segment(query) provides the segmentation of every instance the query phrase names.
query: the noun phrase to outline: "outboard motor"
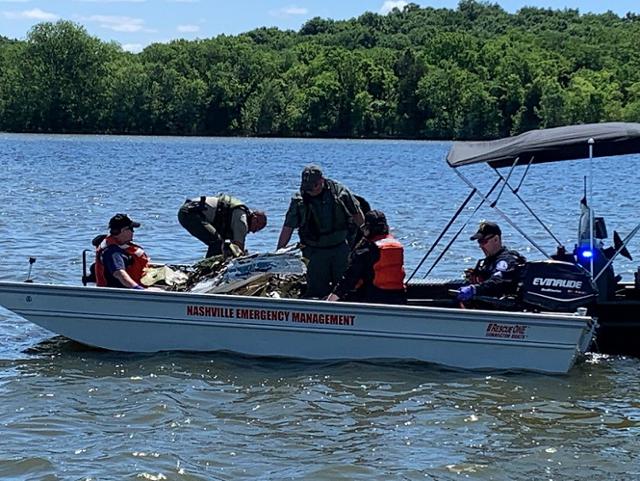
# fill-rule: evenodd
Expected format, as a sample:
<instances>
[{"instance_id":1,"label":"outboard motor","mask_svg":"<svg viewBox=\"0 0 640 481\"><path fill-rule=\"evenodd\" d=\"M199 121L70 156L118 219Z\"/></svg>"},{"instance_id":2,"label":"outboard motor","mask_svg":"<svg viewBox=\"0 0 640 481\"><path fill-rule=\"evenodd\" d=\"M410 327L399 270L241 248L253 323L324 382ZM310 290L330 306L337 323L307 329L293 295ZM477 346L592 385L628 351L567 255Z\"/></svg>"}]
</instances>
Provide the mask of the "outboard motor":
<instances>
[{"instance_id":1,"label":"outboard motor","mask_svg":"<svg viewBox=\"0 0 640 481\"><path fill-rule=\"evenodd\" d=\"M598 295L598 291L589 274L582 266L573 263L549 260L544 261L528 262L525 266L519 291L521 302L527 306L540 310L560 312L575 312L577 308L586 306L594 302Z\"/></svg>"}]
</instances>

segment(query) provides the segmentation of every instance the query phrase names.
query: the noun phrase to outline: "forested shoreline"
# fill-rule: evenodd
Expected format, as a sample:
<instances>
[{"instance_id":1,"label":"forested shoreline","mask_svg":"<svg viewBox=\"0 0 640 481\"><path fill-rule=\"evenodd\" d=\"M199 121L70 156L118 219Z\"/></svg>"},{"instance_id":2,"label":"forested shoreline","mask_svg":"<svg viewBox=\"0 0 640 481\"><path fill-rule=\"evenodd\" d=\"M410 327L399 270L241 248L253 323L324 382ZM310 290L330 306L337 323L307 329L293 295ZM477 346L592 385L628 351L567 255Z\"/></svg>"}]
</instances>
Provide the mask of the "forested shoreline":
<instances>
[{"instance_id":1,"label":"forested shoreline","mask_svg":"<svg viewBox=\"0 0 640 481\"><path fill-rule=\"evenodd\" d=\"M0 131L16 132L125 134L452 139L491 139L543 127L603 121L640 121L640 15L581 14L577 11L524 8L512 15L497 5L464 0L454 9L421 8L414 3L385 15L367 13L347 21L313 18L297 32L264 27L239 35L150 45L138 54L126 52L116 43L107 43L89 35L83 27L68 21L37 24L23 41L0 37Z\"/></svg>"}]
</instances>

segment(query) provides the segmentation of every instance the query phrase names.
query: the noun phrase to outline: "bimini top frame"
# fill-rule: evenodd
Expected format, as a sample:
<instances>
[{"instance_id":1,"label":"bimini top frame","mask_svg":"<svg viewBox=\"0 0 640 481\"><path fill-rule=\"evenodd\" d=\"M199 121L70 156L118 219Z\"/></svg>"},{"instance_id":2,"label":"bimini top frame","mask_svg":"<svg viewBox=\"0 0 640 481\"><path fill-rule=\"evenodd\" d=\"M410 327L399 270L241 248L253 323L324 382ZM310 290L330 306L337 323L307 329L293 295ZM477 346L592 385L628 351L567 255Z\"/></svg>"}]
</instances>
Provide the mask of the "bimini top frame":
<instances>
[{"instance_id":1,"label":"bimini top frame","mask_svg":"<svg viewBox=\"0 0 640 481\"><path fill-rule=\"evenodd\" d=\"M546 257L550 257L548 253L538 245L501 210L496 206L505 188L509 189L513 194L556 242L559 247L563 247L560 241L526 203L518 193L532 164L640 153L640 123L611 122L607 123L576 125L530 131L514 137L488 141L455 142L447 155L447 162L464 182L468 184L472 191L408 279L411 280L448 230L474 195L480 195L481 201L437 258L424 276L427 277L462 231L483 203L487 202L505 220ZM485 195L473 183L458 170L459 167L482 163L491 166L499 179ZM513 187L509 182L516 166L527 166L517 186ZM640 229L640 223L624 241L623 246L615 252L614 258ZM593 212L590 208L590 247L593 251ZM503 184L493 202L488 198L499 184ZM497 170L504 167L511 167L506 177ZM591 275L597 278L603 272L594 275L592 262Z\"/></svg>"}]
</instances>

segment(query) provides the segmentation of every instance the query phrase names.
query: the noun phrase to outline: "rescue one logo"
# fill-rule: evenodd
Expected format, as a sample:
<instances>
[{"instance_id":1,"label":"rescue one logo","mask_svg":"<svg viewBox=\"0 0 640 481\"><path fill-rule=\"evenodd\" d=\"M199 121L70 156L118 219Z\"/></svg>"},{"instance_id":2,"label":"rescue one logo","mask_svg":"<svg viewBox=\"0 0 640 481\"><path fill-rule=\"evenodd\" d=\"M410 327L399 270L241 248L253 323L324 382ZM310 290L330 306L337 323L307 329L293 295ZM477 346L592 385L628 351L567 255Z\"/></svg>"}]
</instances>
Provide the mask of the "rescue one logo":
<instances>
[{"instance_id":1,"label":"rescue one logo","mask_svg":"<svg viewBox=\"0 0 640 481\"><path fill-rule=\"evenodd\" d=\"M487 324L486 337L490 337L510 339L525 339L527 336L527 330L529 326L523 325L516 325L493 323Z\"/></svg>"}]
</instances>

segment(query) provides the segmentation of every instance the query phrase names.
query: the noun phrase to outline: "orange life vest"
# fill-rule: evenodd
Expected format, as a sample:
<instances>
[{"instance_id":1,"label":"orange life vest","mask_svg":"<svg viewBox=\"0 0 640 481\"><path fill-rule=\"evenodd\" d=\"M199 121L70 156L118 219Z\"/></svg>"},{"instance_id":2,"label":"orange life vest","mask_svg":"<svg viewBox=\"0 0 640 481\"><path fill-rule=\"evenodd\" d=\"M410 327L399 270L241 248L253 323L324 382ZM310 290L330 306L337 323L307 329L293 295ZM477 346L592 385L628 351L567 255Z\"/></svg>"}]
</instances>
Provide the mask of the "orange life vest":
<instances>
[{"instance_id":1,"label":"orange life vest","mask_svg":"<svg viewBox=\"0 0 640 481\"><path fill-rule=\"evenodd\" d=\"M131 262L125 269L127 273L138 285L144 273L144 269L148 266L150 259L141 247L133 243L118 244L114 237L108 236L100 243L96 249L96 258L95 265L96 285L105 287L107 284L104 265L102 261L102 254L107 247L111 245L117 245L130 256Z\"/></svg>"},{"instance_id":2,"label":"orange life vest","mask_svg":"<svg viewBox=\"0 0 640 481\"><path fill-rule=\"evenodd\" d=\"M389 234L380 237L372 239L379 249L380 255L380 259L373 265L374 274L373 281L373 285L378 288L388 290L404 290L404 279L405 273L403 265L404 261L404 252L402 244Z\"/></svg>"}]
</instances>

